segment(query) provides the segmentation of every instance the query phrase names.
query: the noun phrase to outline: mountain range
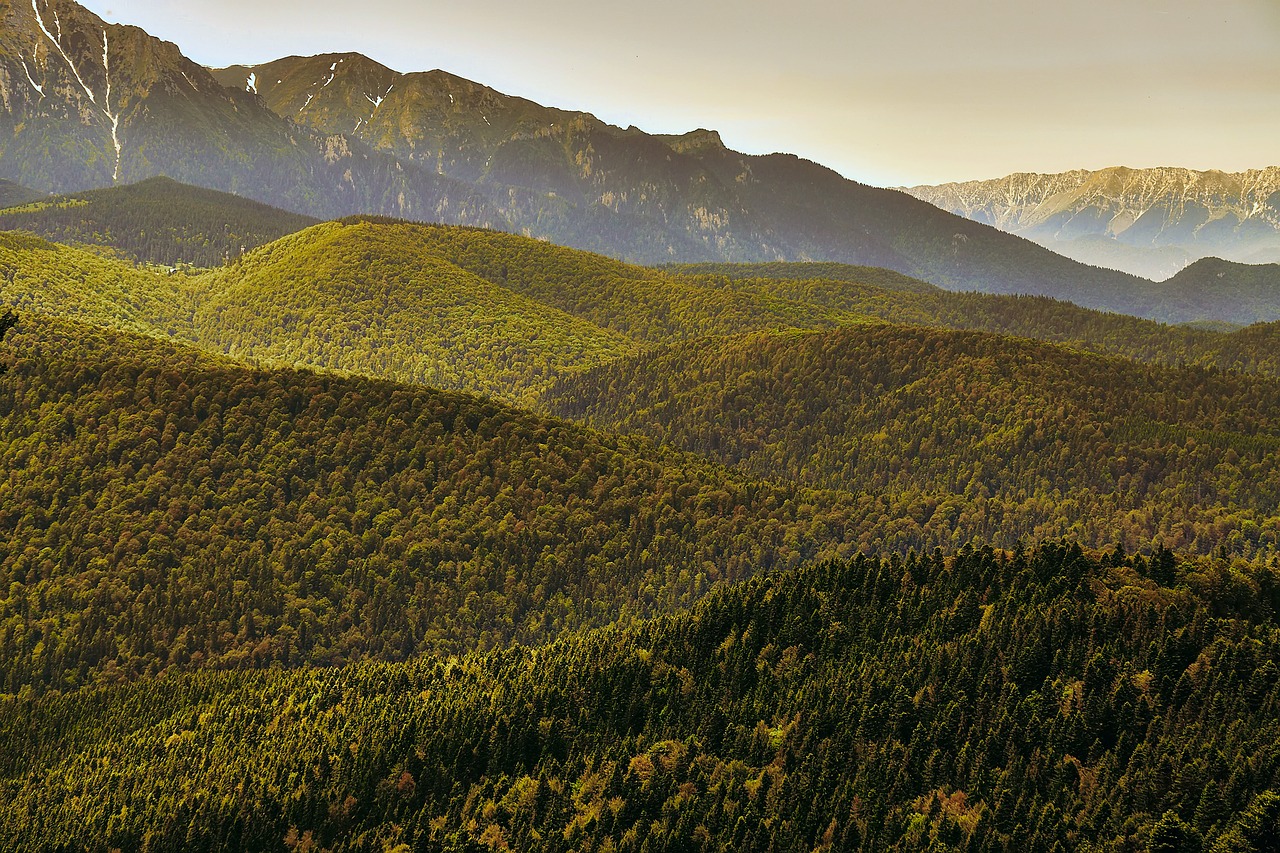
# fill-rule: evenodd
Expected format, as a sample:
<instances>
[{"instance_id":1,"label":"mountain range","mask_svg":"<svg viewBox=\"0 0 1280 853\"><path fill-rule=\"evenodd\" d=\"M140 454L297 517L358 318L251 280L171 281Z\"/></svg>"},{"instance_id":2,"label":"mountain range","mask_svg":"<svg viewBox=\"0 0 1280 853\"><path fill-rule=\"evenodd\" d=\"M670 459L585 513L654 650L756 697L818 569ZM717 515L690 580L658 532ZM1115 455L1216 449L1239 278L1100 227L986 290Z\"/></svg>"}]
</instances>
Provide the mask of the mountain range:
<instances>
[{"instance_id":1,"label":"mountain range","mask_svg":"<svg viewBox=\"0 0 1280 853\"><path fill-rule=\"evenodd\" d=\"M866 187L797 157L736 154L711 130L663 137L509 97L442 72L403 75L351 53L209 72L139 29L108 24L67 0L0 0L0 629L0 851L371 853L725 853L1064 853L1271 853L1280 848L1280 331L1276 267L1204 257L1160 283L1084 265L899 192Z\"/></svg>"},{"instance_id":2,"label":"mountain range","mask_svg":"<svg viewBox=\"0 0 1280 853\"><path fill-rule=\"evenodd\" d=\"M1280 166L1237 173L1176 168L1080 170L1057 174L1013 174L1002 179L910 187L906 191L945 210L1032 240L1056 252L1094 266L1123 270L1153 280L1165 280L1198 259L1212 257L1249 264L1280 263Z\"/></svg>"},{"instance_id":3,"label":"mountain range","mask_svg":"<svg viewBox=\"0 0 1280 853\"><path fill-rule=\"evenodd\" d=\"M1080 264L990 227L950 215L900 192L867 186L790 155L749 156L729 150L713 130L668 137L609 125L586 113L551 109L439 71L403 75L355 53L299 58L209 72L138 28L108 24L70 0L9 3L0 19L0 176L40 192L75 192L163 175L185 182L231 192L321 219L357 212L497 228L643 263L706 261L833 261L889 268L949 289L1044 295L1171 322L1211 320L1245 323L1280 318L1275 289L1268 286L1249 304L1194 294L1189 304L1167 309L1168 291L1134 276Z\"/></svg>"}]
</instances>

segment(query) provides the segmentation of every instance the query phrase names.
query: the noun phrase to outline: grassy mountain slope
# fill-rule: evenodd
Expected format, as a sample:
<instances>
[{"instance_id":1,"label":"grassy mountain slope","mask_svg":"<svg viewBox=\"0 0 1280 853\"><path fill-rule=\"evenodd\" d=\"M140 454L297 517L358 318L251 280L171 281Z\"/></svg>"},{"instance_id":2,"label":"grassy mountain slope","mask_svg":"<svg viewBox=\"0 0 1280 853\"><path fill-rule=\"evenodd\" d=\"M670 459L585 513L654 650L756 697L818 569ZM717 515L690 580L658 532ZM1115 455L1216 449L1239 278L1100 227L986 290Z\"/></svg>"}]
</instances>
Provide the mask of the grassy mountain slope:
<instances>
[{"instance_id":1,"label":"grassy mountain slope","mask_svg":"<svg viewBox=\"0 0 1280 853\"><path fill-rule=\"evenodd\" d=\"M1190 364L1280 377L1275 323L1259 323L1241 328L1233 324L1202 322L1173 327L1127 315L1096 311L1047 297L1001 295L946 291L886 270L831 264L779 263L682 265L669 268L686 275L724 277L734 289L829 308L854 316L894 323L990 332L1064 344L1074 349L1169 366ZM1169 282L1170 290L1213 292L1202 280L1216 274L1219 261L1208 260L1194 266L1179 283ZM1269 270L1229 265L1245 279L1255 279L1245 287L1261 290L1270 286Z\"/></svg>"},{"instance_id":2,"label":"grassy mountain slope","mask_svg":"<svg viewBox=\"0 0 1280 853\"><path fill-rule=\"evenodd\" d=\"M334 670L169 677L32 701L0 700L0 830L28 850L235 849L618 851L913 851L1204 850L1256 853L1274 849L1280 767L1279 596L1275 569L1207 561L1178 566L1170 559L1087 558L1074 548L1048 547L1034 552L823 564L718 592L691 613L636 627L570 636L544 648Z\"/></svg>"},{"instance_id":3,"label":"grassy mountain slope","mask_svg":"<svg viewBox=\"0 0 1280 853\"><path fill-rule=\"evenodd\" d=\"M560 373L588 368L637 351L634 341L490 282L437 257L426 230L408 225L357 224L326 223L242 257L229 267L193 280L199 294L193 320L195 339L206 347L243 357L360 373L450 389L463 389L513 401L531 401Z\"/></svg>"},{"instance_id":4,"label":"grassy mountain slope","mask_svg":"<svg viewBox=\"0 0 1280 853\"><path fill-rule=\"evenodd\" d=\"M924 517L901 522L940 532L980 511L998 527L1025 529L1038 538L1066 533L1100 545L1111 535L1131 548L1160 540L1170 547L1274 552L1280 544L1279 501L1280 381L1194 369L1160 369L1001 336L869 325L820 333L696 341L646 353L561 382L547 398L552 411L612 431L633 432L740 467L756 476L789 478L812 486L912 497L932 506Z\"/></svg>"},{"instance_id":5,"label":"grassy mountain slope","mask_svg":"<svg viewBox=\"0 0 1280 853\"><path fill-rule=\"evenodd\" d=\"M153 178L136 184L57 197L0 211L0 229L27 231L57 242L115 248L135 261L175 266L181 264L212 268L250 249L316 224L313 219L229 194L186 185L164 178Z\"/></svg>"}]
</instances>

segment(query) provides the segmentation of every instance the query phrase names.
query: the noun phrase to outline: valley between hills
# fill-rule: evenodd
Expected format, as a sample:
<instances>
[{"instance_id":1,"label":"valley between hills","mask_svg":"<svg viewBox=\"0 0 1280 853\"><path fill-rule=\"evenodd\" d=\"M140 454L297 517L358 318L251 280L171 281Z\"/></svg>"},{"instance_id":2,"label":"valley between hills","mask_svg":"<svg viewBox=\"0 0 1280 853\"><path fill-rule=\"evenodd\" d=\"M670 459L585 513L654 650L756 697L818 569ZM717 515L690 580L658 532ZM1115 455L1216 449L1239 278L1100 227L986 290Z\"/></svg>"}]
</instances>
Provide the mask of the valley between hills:
<instances>
[{"instance_id":1,"label":"valley between hills","mask_svg":"<svg viewBox=\"0 0 1280 853\"><path fill-rule=\"evenodd\" d=\"M209 71L137 28L106 23L70 0L0 3L0 428L0 851L61 851L852 851L1262 853L1280 845L1280 290L1275 266L1203 258L1163 283L1086 265L896 192L863 186L795 157L738 155L710 131L662 137L510 97L446 73L400 74L355 53Z\"/></svg>"}]
</instances>

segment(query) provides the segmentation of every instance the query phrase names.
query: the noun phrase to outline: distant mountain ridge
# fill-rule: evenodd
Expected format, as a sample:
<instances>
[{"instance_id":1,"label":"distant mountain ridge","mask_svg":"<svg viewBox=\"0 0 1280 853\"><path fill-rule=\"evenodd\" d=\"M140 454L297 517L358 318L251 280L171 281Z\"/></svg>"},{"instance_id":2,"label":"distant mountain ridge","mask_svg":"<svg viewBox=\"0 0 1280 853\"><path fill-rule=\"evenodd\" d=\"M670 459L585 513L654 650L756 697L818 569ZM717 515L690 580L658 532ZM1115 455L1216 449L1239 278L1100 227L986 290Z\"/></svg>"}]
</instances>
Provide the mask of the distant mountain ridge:
<instances>
[{"instance_id":1,"label":"distant mountain ridge","mask_svg":"<svg viewBox=\"0 0 1280 853\"><path fill-rule=\"evenodd\" d=\"M639 263L825 261L887 268L947 289L1046 296L1168 322L1278 320L1280 312L1268 286L1232 301L1204 293L1177 310L1168 309L1168 291L1140 278L1079 264L1032 243L942 211L904 193L866 186L791 154L747 155L733 151L710 129L670 137L610 126L588 113L548 108L439 71L403 75L355 53L297 57L210 73L138 28L108 24L70 0L33 0L0 7L0 116L0 176L41 192L76 192L163 175L320 218L366 213L508 231Z\"/></svg>"},{"instance_id":2,"label":"distant mountain ridge","mask_svg":"<svg viewBox=\"0 0 1280 853\"><path fill-rule=\"evenodd\" d=\"M1116 167L1096 171L1078 170L1055 174L1017 173L1005 178L906 188L908 193L950 212L1032 240L1082 262L1119 269L1161 281L1198 259L1212 256L1243 263L1272 263L1280 261L1280 165L1236 173L1170 168L1135 169Z\"/></svg>"}]
</instances>

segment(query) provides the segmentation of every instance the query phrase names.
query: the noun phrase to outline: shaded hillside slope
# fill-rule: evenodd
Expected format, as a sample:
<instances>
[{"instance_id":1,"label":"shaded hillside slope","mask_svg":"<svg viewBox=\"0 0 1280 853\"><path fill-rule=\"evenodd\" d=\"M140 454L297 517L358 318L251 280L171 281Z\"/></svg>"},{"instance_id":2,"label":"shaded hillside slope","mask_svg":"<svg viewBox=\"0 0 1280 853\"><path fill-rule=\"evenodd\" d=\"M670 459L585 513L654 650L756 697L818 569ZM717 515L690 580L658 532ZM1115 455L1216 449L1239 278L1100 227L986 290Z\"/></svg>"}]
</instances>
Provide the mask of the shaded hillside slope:
<instances>
[{"instance_id":1,"label":"shaded hillside slope","mask_svg":"<svg viewBox=\"0 0 1280 853\"><path fill-rule=\"evenodd\" d=\"M713 851L721 850L914 851L1204 850L1255 853L1274 849L1280 770L1278 585L1274 569L1215 561L1176 565L1169 557L1090 559L1074 548L1054 546L1012 556L979 549L955 556L827 563L718 592L692 612L637 627L572 635L543 648L333 670L168 677L31 701L0 699L0 831L30 850L137 848L333 849Z\"/></svg>"},{"instance_id":2,"label":"shaded hillside slope","mask_svg":"<svg viewBox=\"0 0 1280 853\"><path fill-rule=\"evenodd\" d=\"M251 249L316 224L316 220L233 195L182 184L166 178L154 178L136 184L52 198L0 211L0 230L23 230L60 243L114 248L133 261L175 266L215 267Z\"/></svg>"},{"instance_id":3,"label":"shaded hillside slope","mask_svg":"<svg viewBox=\"0 0 1280 853\"><path fill-rule=\"evenodd\" d=\"M1215 258L1206 258L1191 265L1160 285L1172 310L1184 317L1197 320L1212 319L1214 314L1204 306L1209 300L1219 300L1236 305L1234 322L1246 325L1254 323L1280 321L1280 312L1275 305L1280 296L1280 264L1250 264L1233 263Z\"/></svg>"},{"instance_id":4,"label":"shaded hillside slope","mask_svg":"<svg viewBox=\"0 0 1280 853\"><path fill-rule=\"evenodd\" d=\"M0 209L25 204L43 199L43 194L19 185L11 181L0 180Z\"/></svg>"},{"instance_id":5,"label":"shaded hillside slope","mask_svg":"<svg viewBox=\"0 0 1280 853\"><path fill-rule=\"evenodd\" d=\"M1026 530L1036 538L1067 533L1100 545L1111 535L1131 548L1162 540L1168 547L1273 553L1280 544L1280 420L1280 381L1194 369L1165 369L1080 354L1042 343L984 334L867 325L822 333L746 337L735 341L701 340L660 349L564 380L547 396L551 411L612 431L632 432L736 466L757 476L785 478L814 486L918 498L930 507L925 517L885 522L932 529L968 524L978 512L997 525Z\"/></svg>"}]
</instances>

